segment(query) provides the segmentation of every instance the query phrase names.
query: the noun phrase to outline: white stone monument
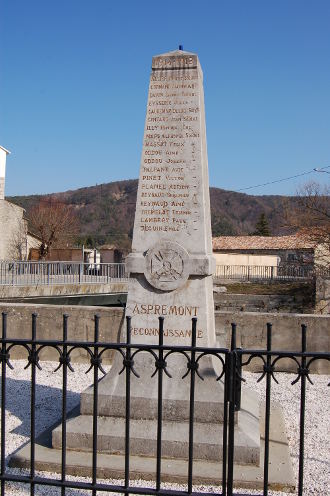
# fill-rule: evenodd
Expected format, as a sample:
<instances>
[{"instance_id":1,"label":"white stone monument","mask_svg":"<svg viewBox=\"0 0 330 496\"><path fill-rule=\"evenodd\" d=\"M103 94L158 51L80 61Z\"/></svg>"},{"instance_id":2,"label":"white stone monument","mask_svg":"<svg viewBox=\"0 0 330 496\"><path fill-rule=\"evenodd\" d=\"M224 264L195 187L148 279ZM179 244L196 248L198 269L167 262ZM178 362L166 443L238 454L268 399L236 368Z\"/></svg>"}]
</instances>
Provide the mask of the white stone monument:
<instances>
[{"instance_id":1,"label":"white stone monument","mask_svg":"<svg viewBox=\"0 0 330 496\"><path fill-rule=\"evenodd\" d=\"M197 340L199 346L215 345L215 338L212 273L215 267L212 250L207 153L204 107L203 76L197 55L179 50L153 57L146 116L132 248L132 252L126 261L130 275L126 314L132 316L132 340L136 342L154 342L158 331L158 316L164 316L164 342L170 344L186 344L191 342L191 318L198 317Z\"/></svg>"},{"instance_id":2,"label":"white stone monument","mask_svg":"<svg viewBox=\"0 0 330 496\"><path fill-rule=\"evenodd\" d=\"M132 344L158 344L159 317L164 317L164 345L191 345L192 318L197 317L196 346L216 346L215 334L212 273L215 267L212 252L208 173L202 72L197 55L180 50L153 57L148 99L133 238L132 251L127 260L127 266L130 273L126 315L131 317ZM223 401L224 383L215 381L220 371L220 361L209 356L200 360L198 373L204 380L197 377L195 389L195 437L194 454L197 459L220 460L222 456L222 424L224 408ZM190 376L187 372L187 358L176 352L166 359L166 370L172 377L163 374L163 456L174 459L188 459L189 431ZM154 356L143 351L134 357L134 369L140 377L131 374L130 398L131 426L130 451L132 455L156 456L158 385ZM118 374L123 367L122 355L117 355L111 371L99 384L98 412L102 420L97 448L103 453L124 454L125 420L125 373ZM67 424L67 445L70 449L91 450L92 444L93 387L82 393L80 416ZM235 461L246 463L258 463L260 446L259 425L257 420L249 423L249 433L237 425ZM61 444L61 427L53 432L53 446L58 449ZM122 331L121 342L125 341L126 334ZM257 406L252 414L258 418Z\"/></svg>"}]
</instances>

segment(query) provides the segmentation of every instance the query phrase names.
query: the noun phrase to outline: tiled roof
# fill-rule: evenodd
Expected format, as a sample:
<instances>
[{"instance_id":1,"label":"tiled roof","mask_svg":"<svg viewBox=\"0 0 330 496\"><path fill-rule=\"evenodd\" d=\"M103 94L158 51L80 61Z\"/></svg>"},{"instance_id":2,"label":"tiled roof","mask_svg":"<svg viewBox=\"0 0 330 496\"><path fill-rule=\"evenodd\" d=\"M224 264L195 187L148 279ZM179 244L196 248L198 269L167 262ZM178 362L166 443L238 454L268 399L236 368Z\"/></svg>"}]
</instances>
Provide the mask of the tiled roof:
<instances>
[{"instance_id":1,"label":"tiled roof","mask_svg":"<svg viewBox=\"0 0 330 496\"><path fill-rule=\"evenodd\" d=\"M259 249L263 250L286 249L310 249L314 247L314 244L303 236L298 234L293 235L281 236L222 236L213 238L213 250L244 250Z\"/></svg>"}]
</instances>

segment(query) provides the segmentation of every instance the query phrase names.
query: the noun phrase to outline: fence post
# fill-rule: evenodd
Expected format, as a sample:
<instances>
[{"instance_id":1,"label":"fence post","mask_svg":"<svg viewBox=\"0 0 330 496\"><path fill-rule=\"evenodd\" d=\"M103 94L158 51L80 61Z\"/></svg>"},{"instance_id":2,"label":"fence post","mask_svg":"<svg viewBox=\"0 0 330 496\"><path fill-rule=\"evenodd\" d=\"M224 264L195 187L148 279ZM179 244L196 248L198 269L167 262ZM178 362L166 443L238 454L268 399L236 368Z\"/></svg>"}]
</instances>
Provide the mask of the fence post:
<instances>
[{"instance_id":1,"label":"fence post","mask_svg":"<svg viewBox=\"0 0 330 496\"><path fill-rule=\"evenodd\" d=\"M228 426L229 430L228 441L228 464L227 487L227 496L232 496L233 492L233 477L234 459L235 421L235 385L236 363L236 355L235 351L236 347L236 324L232 322L231 326L232 330L231 339L231 349L229 353L228 389L229 415L229 422Z\"/></svg>"},{"instance_id":2,"label":"fence post","mask_svg":"<svg viewBox=\"0 0 330 496\"><path fill-rule=\"evenodd\" d=\"M97 479L97 450L98 438L97 440L98 432L98 372L101 361L99 357L99 348L97 343L99 342L99 323L100 317L97 313L94 317L94 351L92 360L93 370L93 417L92 421L93 439L92 467L92 485L95 486ZM96 491L93 486L92 492L92 496L96 496Z\"/></svg>"},{"instance_id":3,"label":"fence post","mask_svg":"<svg viewBox=\"0 0 330 496\"><path fill-rule=\"evenodd\" d=\"M265 437L264 460L264 495L267 495L268 491L269 459L269 440L270 420L271 408L270 410L271 388L271 376L272 372L271 361L272 358L270 354L272 345L271 341L272 335L272 324L267 322L267 348L266 365L264 365L264 371L266 374L266 396L265 419Z\"/></svg>"},{"instance_id":4,"label":"fence post","mask_svg":"<svg viewBox=\"0 0 330 496\"><path fill-rule=\"evenodd\" d=\"M125 407L125 487L126 491L129 487L130 479L130 415L130 396L131 376L131 372L133 364L131 356L132 355L131 350L131 316L126 316L126 351L125 355L124 364L126 371L125 390L126 388ZM130 493L126 492L124 493L128 495Z\"/></svg>"},{"instance_id":5,"label":"fence post","mask_svg":"<svg viewBox=\"0 0 330 496\"><path fill-rule=\"evenodd\" d=\"M61 465L61 482L65 484L66 474L66 433L67 411L67 371L68 365L70 358L67 353L67 344L68 314L63 314L63 338L62 361L62 401L62 442ZM65 489L63 486L61 491L64 496L65 493Z\"/></svg>"},{"instance_id":6,"label":"fence post","mask_svg":"<svg viewBox=\"0 0 330 496\"><path fill-rule=\"evenodd\" d=\"M308 369L306 367L306 357L302 356L301 360L301 364L299 372L300 377L301 381L301 389L300 412L300 428L299 451L299 460L298 483L298 496L302 496L303 494L304 463L304 443L305 421L305 413L306 391L306 378L308 373ZM307 327L304 323L301 326L301 349L302 353L306 353L306 339Z\"/></svg>"},{"instance_id":7,"label":"fence post","mask_svg":"<svg viewBox=\"0 0 330 496\"><path fill-rule=\"evenodd\" d=\"M33 312L32 317L31 347L29 357L29 362L31 366L31 397L30 404L31 402L30 415L30 479L30 484L31 494L34 494L35 482L34 483L35 471L35 449L36 427L36 368L38 364L39 359L37 353L36 336L37 314Z\"/></svg>"},{"instance_id":8,"label":"fence post","mask_svg":"<svg viewBox=\"0 0 330 496\"><path fill-rule=\"evenodd\" d=\"M156 360L156 368L158 372L158 396L157 419L157 444L156 467L156 489L158 492L161 488L161 468L162 446L162 416L163 384L163 373L166 366L166 362L164 360L163 342L164 332L164 317L159 317L159 341L158 339L159 348L158 363Z\"/></svg>"},{"instance_id":9,"label":"fence post","mask_svg":"<svg viewBox=\"0 0 330 496\"><path fill-rule=\"evenodd\" d=\"M189 417L189 437L188 460L188 485L187 483L188 494L192 494L193 478L193 456L194 432L193 428L194 424L194 418L195 396L195 376L198 365L196 361L196 345L197 323L197 318L193 316L192 321L192 329L191 350L190 373L190 394Z\"/></svg>"},{"instance_id":10,"label":"fence post","mask_svg":"<svg viewBox=\"0 0 330 496\"><path fill-rule=\"evenodd\" d=\"M5 436L6 428L5 430L6 420L6 374L7 352L7 344L2 341L1 350L1 377L1 441L1 476L5 476L6 466L6 458L5 451L6 449ZM2 311L2 339L5 340L7 336L6 334L7 328L7 313ZM5 482L2 478L1 483L1 494L5 494Z\"/></svg>"}]
</instances>

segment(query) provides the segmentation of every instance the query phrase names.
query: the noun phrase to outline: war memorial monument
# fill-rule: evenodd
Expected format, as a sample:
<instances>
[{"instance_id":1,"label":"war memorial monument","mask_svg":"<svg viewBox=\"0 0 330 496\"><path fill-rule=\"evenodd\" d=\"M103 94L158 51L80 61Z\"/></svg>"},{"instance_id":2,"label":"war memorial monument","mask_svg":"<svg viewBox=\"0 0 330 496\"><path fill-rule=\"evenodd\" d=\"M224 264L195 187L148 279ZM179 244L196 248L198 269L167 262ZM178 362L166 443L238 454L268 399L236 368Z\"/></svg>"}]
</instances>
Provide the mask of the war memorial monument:
<instances>
[{"instance_id":1,"label":"war memorial monument","mask_svg":"<svg viewBox=\"0 0 330 496\"><path fill-rule=\"evenodd\" d=\"M159 318L163 317L164 345L186 346L191 344L192 319L196 317L196 346L213 347L217 345L215 332L212 275L215 269L212 248L207 152L202 71L197 55L180 50L153 57L148 98L132 246L132 251L126 261L130 273L126 316L131 317L131 344L157 344L159 337ZM222 371L220 361L206 356L200 361L195 386L194 436L194 481L220 483L221 479L222 435L224 408L224 381L216 380ZM162 424L162 480L186 482L189 439L189 415L190 381L186 357L179 353L172 353L163 365L167 373L163 375ZM130 395L130 476L151 479L155 477L157 438L158 377L155 371L155 359L149 352L137 353L134 359L134 371L139 375L131 374ZM124 477L125 435L125 373L119 374L123 366L123 359L117 354L110 372L100 382L98 388L98 464L100 476ZM255 486L257 481L262 479L259 407L258 399L251 390L242 394L241 411L236 414L235 442L235 479L244 485ZM80 415L67 422L67 473L90 474L92 439L93 390L92 386L81 394ZM52 449L40 449L37 459L40 468L56 467L54 453L60 453L62 435L60 426L52 432ZM278 483L286 477L273 462L273 481ZM121 342L125 342L125 329L123 325ZM289 464L287 453L284 461Z\"/></svg>"}]
</instances>

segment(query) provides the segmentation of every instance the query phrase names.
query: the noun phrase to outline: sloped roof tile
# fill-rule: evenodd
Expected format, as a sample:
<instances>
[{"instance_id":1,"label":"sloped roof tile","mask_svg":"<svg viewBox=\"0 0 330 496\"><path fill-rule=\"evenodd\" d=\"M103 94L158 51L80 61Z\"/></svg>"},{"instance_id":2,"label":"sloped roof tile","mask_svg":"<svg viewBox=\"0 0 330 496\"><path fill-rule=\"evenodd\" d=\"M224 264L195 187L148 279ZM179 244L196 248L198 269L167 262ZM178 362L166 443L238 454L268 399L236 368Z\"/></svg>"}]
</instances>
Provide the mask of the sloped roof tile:
<instances>
[{"instance_id":1,"label":"sloped roof tile","mask_svg":"<svg viewBox=\"0 0 330 496\"><path fill-rule=\"evenodd\" d=\"M298 234L293 235L281 236L222 236L213 238L213 250L249 250L253 249L268 250L279 250L310 249L314 248L314 244L303 236Z\"/></svg>"}]
</instances>

